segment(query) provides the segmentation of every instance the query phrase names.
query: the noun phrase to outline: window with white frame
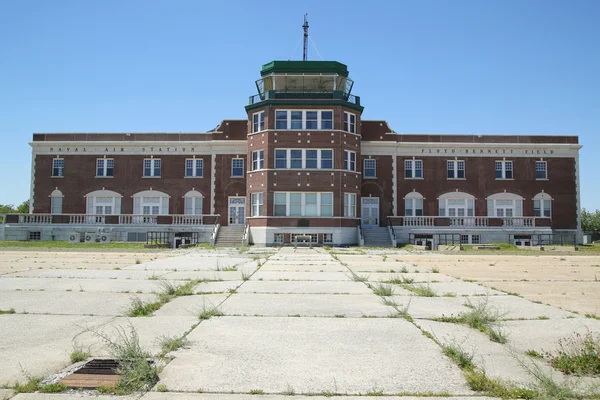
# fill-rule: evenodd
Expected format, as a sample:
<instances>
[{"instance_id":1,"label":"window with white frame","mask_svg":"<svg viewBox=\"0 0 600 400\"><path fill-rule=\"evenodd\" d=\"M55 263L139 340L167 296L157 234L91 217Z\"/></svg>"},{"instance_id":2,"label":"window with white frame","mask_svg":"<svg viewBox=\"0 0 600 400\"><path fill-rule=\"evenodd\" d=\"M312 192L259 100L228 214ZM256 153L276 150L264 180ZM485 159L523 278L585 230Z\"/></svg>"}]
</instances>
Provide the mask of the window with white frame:
<instances>
[{"instance_id":1,"label":"window with white frame","mask_svg":"<svg viewBox=\"0 0 600 400\"><path fill-rule=\"evenodd\" d=\"M201 193L195 190L187 192L184 196L184 215L202 215L202 211L203 197Z\"/></svg>"},{"instance_id":2,"label":"window with white frame","mask_svg":"<svg viewBox=\"0 0 600 400\"><path fill-rule=\"evenodd\" d=\"M252 128L253 126L252 131L253 133L263 131L264 129L264 110L263 112L255 113L253 114L252 119L253 123Z\"/></svg>"},{"instance_id":3,"label":"window with white frame","mask_svg":"<svg viewBox=\"0 0 600 400\"><path fill-rule=\"evenodd\" d=\"M62 192L60 190L56 189L51 193L50 197L51 203L51 214L62 214L63 196Z\"/></svg>"},{"instance_id":4,"label":"window with white frame","mask_svg":"<svg viewBox=\"0 0 600 400\"><path fill-rule=\"evenodd\" d=\"M447 175L448 179L465 179L465 161L461 160L447 160Z\"/></svg>"},{"instance_id":5,"label":"window with white frame","mask_svg":"<svg viewBox=\"0 0 600 400\"><path fill-rule=\"evenodd\" d=\"M552 197L546 193L542 192L536 195L533 199L534 205L534 217L547 218L551 218L552 215L551 204Z\"/></svg>"},{"instance_id":6,"label":"window with white frame","mask_svg":"<svg viewBox=\"0 0 600 400\"><path fill-rule=\"evenodd\" d=\"M356 218L356 194L345 193L344 196L344 217Z\"/></svg>"},{"instance_id":7,"label":"window with white frame","mask_svg":"<svg viewBox=\"0 0 600 400\"><path fill-rule=\"evenodd\" d=\"M121 213L121 200L122 196L116 192L108 190L97 190L86 195L86 204L87 208L86 213L92 215L115 215Z\"/></svg>"},{"instance_id":8,"label":"window with white frame","mask_svg":"<svg viewBox=\"0 0 600 400\"><path fill-rule=\"evenodd\" d=\"M97 159L96 176L97 177L113 177L114 175L114 159L110 158L100 158L102 159Z\"/></svg>"},{"instance_id":9,"label":"window with white frame","mask_svg":"<svg viewBox=\"0 0 600 400\"><path fill-rule=\"evenodd\" d=\"M326 130L333 129L333 111L329 110L276 110L275 115L275 128L279 130Z\"/></svg>"},{"instance_id":10,"label":"window with white frame","mask_svg":"<svg viewBox=\"0 0 600 400\"><path fill-rule=\"evenodd\" d=\"M418 179L423 178L423 164L422 160L418 160L412 159L414 160L405 160L405 179Z\"/></svg>"},{"instance_id":11,"label":"window with white frame","mask_svg":"<svg viewBox=\"0 0 600 400\"><path fill-rule=\"evenodd\" d=\"M467 193L459 192L450 192L439 197L439 216L446 217L462 217L467 216L471 217L475 215L474 210L474 196Z\"/></svg>"},{"instance_id":12,"label":"window with white frame","mask_svg":"<svg viewBox=\"0 0 600 400\"><path fill-rule=\"evenodd\" d=\"M53 161L52 173L52 177L64 177L64 159L60 158L54 158Z\"/></svg>"},{"instance_id":13,"label":"window with white frame","mask_svg":"<svg viewBox=\"0 0 600 400\"><path fill-rule=\"evenodd\" d=\"M275 149L275 169L333 169L333 150L311 149Z\"/></svg>"},{"instance_id":14,"label":"window with white frame","mask_svg":"<svg viewBox=\"0 0 600 400\"><path fill-rule=\"evenodd\" d=\"M376 160L374 159L364 159L363 162L363 176L366 178L375 178L376 176Z\"/></svg>"},{"instance_id":15,"label":"window with white frame","mask_svg":"<svg viewBox=\"0 0 600 400\"><path fill-rule=\"evenodd\" d=\"M314 233L292 233L291 236L291 242L293 243L300 242L317 243L318 238L318 234ZM308 241L303 237L307 237L306 236L310 237L310 241ZM301 237L301 239L297 238Z\"/></svg>"},{"instance_id":16,"label":"window with white frame","mask_svg":"<svg viewBox=\"0 0 600 400\"><path fill-rule=\"evenodd\" d=\"M313 192L274 192L274 216L309 217L328 217L333 216L333 193Z\"/></svg>"},{"instance_id":17,"label":"window with white frame","mask_svg":"<svg viewBox=\"0 0 600 400\"><path fill-rule=\"evenodd\" d=\"M410 192L405 198L405 216L423 216L423 197L420 193L416 192Z\"/></svg>"},{"instance_id":18,"label":"window with white frame","mask_svg":"<svg viewBox=\"0 0 600 400\"><path fill-rule=\"evenodd\" d=\"M235 158L233 159L232 160L232 177L243 177L244 175L244 159L242 158Z\"/></svg>"},{"instance_id":19,"label":"window with white frame","mask_svg":"<svg viewBox=\"0 0 600 400\"><path fill-rule=\"evenodd\" d=\"M537 161L535 162L536 174L536 179L540 180L544 180L548 179L547 172L547 162L545 161Z\"/></svg>"},{"instance_id":20,"label":"window with white frame","mask_svg":"<svg viewBox=\"0 0 600 400\"><path fill-rule=\"evenodd\" d=\"M356 133L356 115L351 113L345 112L344 113L344 129L342 130L352 133Z\"/></svg>"},{"instance_id":21,"label":"window with white frame","mask_svg":"<svg viewBox=\"0 0 600 400\"><path fill-rule=\"evenodd\" d=\"M513 179L513 162L511 161L496 161L495 164L496 175L496 179Z\"/></svg>"},{"instance_id":22,"label":"window with white frame","mask_svg":"<svg viewBox=\"0 0 600 400\"><path fill-rule=\"evenodd\" d=\"M165 193L154 190L148 190L146 191L139 192L133 195L134 201L134 214L155 215L169 215L169 196Z\"/></svg>"},{"instance_id":23,"label":"window with white frame","mask_svg":"<svg viewBox=\"0 0 600 400\"><path fill-rule=\"evenodd\" d=\"M253 151L252 154L252 170L259 170L264 168L264 150L260 150L258 151Z\"/></svg>"},{"instance_id":24,"label":"window with white frame","mask_svg":"<svg viewBox=\"0 0 600 400\"><path fill-rule=\"evenodd\" d=\"M323 236L323 244L332 244L333 242L333 234L331 233L324 233Z\"/></svg>"},{"instance_id":25,"label":"window with white frame","mask_svg":"<svg viewBox=\"0 0 600 400\"><path fill-rule=\"evenodd\" d=\"M502 218L519 217L523 216L522 209L523 198L521 196L511 193L498 193L488 197L487 199L488 217L498 217Z\"/></svg>"},{"instance_id":26,"label":"window with white frame","mask_svg":"<svg viewBox=\"0 0 600 400\"><path fill-rule=\"evenodd\" d=\"M186 159L185 162L185 177L203 177L203 159L197 159L193 158L191 159Z\"/></svg>"},{"instance_id":27,"label":"window with white frame","mask_svg":"<svg viewBox=\"0 0 600 400\"><path fill-rule=\"evenodd\" d=\"M344 153L344 169L350 171L356 171L356 152L345 150Z\"/></svg>"},{"instance_id":28,"label":"window with white frame","mask_svg":"<svg viewBox=\"0 0 600 400\"><path fill-rule=\"evenodd\" d=\"M261 192L259 193L252 193L251 196L251 216L262 216L263 214L263 193Z\"/></svg>"},{"instance_id":29,"label":"window with white frame","mask_svg":"<svg viewBox=\"0 0 600 400\"><path fill-rule=\"evenodd\" d=\"M284 243L284 234L282 233L274 233L274 243L278 243L280 244Z\"/></svg>"},{"instance_id":30,"label":"window with white frame","mask_svg":"<svg viewBox=\"0 0 600 400\"><path fill-rule=\"evenodd\" d=\"M149 158L151 159L144 159L143 164L144 162L143 176L146 177L160 177L161 173L161 159Z\"/></svg>"}]
</instances>

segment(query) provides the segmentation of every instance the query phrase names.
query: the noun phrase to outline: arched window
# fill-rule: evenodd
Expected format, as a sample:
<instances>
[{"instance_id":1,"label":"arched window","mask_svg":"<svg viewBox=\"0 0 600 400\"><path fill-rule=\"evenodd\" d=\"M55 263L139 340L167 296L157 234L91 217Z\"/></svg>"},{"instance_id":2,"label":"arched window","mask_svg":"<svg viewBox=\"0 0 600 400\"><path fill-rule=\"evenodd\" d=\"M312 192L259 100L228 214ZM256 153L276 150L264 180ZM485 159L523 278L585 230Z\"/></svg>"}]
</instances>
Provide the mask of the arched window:
<instances>
[{"instance_id":1,"label":"arched window","mask_svg":"<svg viewBox=\"0 0 600 400\"><path fill-rule=\"evenodd\" d=\"M56 189L51 193L50 197L51 201L51 213L54 214L62 214L63 197L64 197L61 191L57 189Z\"/></svg>"},{"instance_id":2,"label":"arched window","mask_svg":"<svg viewBox=\"0 0 600 400\"><path fill-rule=\"evenodd\" d=\"M423 216L423 196L419 193L414 191L404 196L405 202L405 216Z\"/></svg>"},{"instance_id":3,"label":"arched window","mask_svg":"<svg viewBox=\"0 0 600 400\"><path fill-rule=\"evenodd\" d=\"M522 208L523 199L521 196L511 193L498 193L488 197L487 199L488 217L523 217Z\"/></svg>"},{"instance_id":4,"label":"arched window","mask_svg":"<svg viewBox=\"0 0 600 400\"><path fill-rule=\"evenodd\" d=\"M112 215L121 214L121 201L122 195L116 192L102 189L86 194L87 213L91 215Z\"/></svg>"},{"instance_id":5,"label":"arched window","mask_svg":"<svg viewBox=\"0 0 600 400\"><path fill-rule=\"evenodd\" d=\"M552 197L546 193L542 192L536 195L533 199L534 203L534 216L536 217L551 218L552 213L551 210L551 205Z\"/></svg>"},{"instance_id":6,"label":"arched window","mask_svg":"<svg viewBox=\"0 0 600 400\"><path fill-rule=\"evenodd\" d=\"M184 197L184 215L202 215L202 205L203 197L201 193L195 190L193 190L186 193Z\"/></svg>"},{"instance_id":7,"label":"arched window","mask_svg":"<svg viewBox=\"0 0 600 400\"><path fill-rule=\"evenodd\" d=\"M141 214L146 215L169 215L169 195L160 191L152 190L145 191L139 192L133 195L134 201L134 214L139 215Z\"/></svg>"},{"instance_id":8,"label":"arched window","mask_svg":"<svg viewBox=\"0 0 600 400\"><path fill-rule=\"evenodd\" d=\"M439 216L457 217L474 216L474 204L475 196L462 192L450 192L442 195L438 198L439 202Z\"/></svg>"}]
</instances>

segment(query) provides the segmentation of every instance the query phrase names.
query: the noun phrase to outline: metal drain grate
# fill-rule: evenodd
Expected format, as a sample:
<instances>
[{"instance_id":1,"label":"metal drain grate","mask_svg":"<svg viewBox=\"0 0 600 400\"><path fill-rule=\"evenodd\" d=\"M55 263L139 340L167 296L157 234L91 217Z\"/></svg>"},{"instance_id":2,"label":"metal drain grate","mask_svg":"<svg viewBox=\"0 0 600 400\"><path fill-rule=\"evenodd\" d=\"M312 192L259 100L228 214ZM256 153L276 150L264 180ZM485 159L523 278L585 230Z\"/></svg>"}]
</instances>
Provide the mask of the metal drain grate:
<instances>
[{"instance_id":1,"label":"metal drain grate","mask_svg":"<svg viewBox=\"0 0 600 400\"><path fill-rule=\"evenodd\" d=\"M61 379L59 383L71 388L94 389L100 387L115 387L120 378L116 371L118 365L118 361L109 359L94 359L84 364L83 367Z\"/></svg>"},{"instance_id":2,"label":"metal drain grate","mask_svg":"<svg viewBox=\"0 0 600 400\"><path fill-rule=\"evenodd\" d=\"M83 374L106 375L116 375L116 370L119 364L117 360L103 359L94 359L85 364L82 368L74 372L74 374Z\"/></svg>"}]
</instances>

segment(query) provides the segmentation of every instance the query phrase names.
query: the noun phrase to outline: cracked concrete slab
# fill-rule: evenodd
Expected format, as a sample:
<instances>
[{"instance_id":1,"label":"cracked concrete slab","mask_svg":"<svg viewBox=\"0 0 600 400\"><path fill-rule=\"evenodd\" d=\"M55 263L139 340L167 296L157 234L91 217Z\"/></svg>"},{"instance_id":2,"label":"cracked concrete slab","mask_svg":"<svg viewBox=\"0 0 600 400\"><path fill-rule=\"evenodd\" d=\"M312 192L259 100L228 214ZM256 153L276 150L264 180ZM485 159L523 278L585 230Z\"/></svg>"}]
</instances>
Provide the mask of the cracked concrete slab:
<instances>
[{"instance_id":1,"label":"cracked concrete slab","mask_svg":"<svg viewBox=\"0 0 600 400\"><path fill-rule=\"evenodd\" d=\"M158 280L147 280L87 279L81 279L75 278L71 279L51 278L40 279L24 278L14 278L0 277L0 291L47 291L98 292L121 293L153 293L162 291ZM173 284L178 285L182 285L186 283L185 281L174 281Z\"/></svg>"},{"instance_id":2,"label":"cracked concrete slab","mask_svg":"<svg viewBox=\"0 0 600 400\"><path fill-rule=\"evenodd\" d=\"M445 357L434 342L426 338L410 323L402 319L279 318L216 317L200 325L187 336L192 343L190 348L178 353L178 357L165 367L160 376L162 384L175 391L236 392L246 392L259 389L267 393L281 393L292 387L298 393L318 394L327 391L352 394L364 393L375 388L387 393L418 392L448 393L467 395L473 394L467 387L460 370Z\"/></svg>"},{"instance_id":3,"label":"cracked concrete slab","mask_svg":"<svg viewBox=\"0 0 600 400\"><path fill-rule=\"evenodd\" d=\"M347 268L336 262L329 263L321 262L317 264L297 263L290 262L288 263L283 263L279 261L272 262L268 261L261 267L261 271L277 271L294 272L292 271L301 272L348 272Z\"/></svg>"},{"instance_id":4,"label":"cracked concrete slab","mask_svg":"<svg viewBox=\"0 0 600 400\"><path fill-rule=\"evenodd\" d=\"M175 270L180 271L219 271L228 268L236 268L240 269L243 266L256 268L258 263L251 258L230 256L225 257L217 255L205 255L200 252L195 254L188 254L183 256L166 259L157 260L134 266L128 268L133 269L156 270L160 271L165 270L171 271Z\"/></svg>"},{"instance_id":5,"label":"cracked concrete slab","mask_svg":"<svg viewBox=\"0 0 600 400\"><path fill-rule=\"evenodd\" d=\"M294 316L326 316L330 317L337 316L351 317L374 316L388 317L394 310L389 307L383 305L379 297L372 294L364 295L359 294L351 295L336 294L332 295L328 294L257 294L239 293L231 296L220 309L227 315Z\"/></svg>"},{"instance_id":6,"label":"cracked concrete slab","mask_svg":"<svg viewBox=\"0 0 600 400\"><path fill-rule=\"evenodd\" d=\"M170 271L155 271L133 270L98 270L76 269L40 269L36 270L33 270L11 274L9 277L51 278L74 279L135 279L140 280L163 276Z\"/></svg>"},{"instance_id":7,"label":"cracked concrete slab","mask_svg":"<svg viewBox=\"0 0 600 400\"><path fill-rule=\"evenodd\" d=\"M289 280L290 281L345 281L352 280L349 278L350 272L289 272L267 271L258 270L252 277L251 280L283 281Z\"/></svg>"},{"instance_id":8,"label":"cracked concrete slab","mask_svg":"<svg viewBox=\"0 0 600 400\"><path fill-rule=\"evenodd\" d=\"M227 298L228 294L211 294L209 295L195 295L178 297L172 300L168 303L164 305L158 310L154 312L154 316L193 316L197 317L199 313L205 310L210 310L218 306ZM223 307L219 307L220 310Z\"/></svg>"},{"instance_id":9,"label":"cracked concrete slab","mask_svg":"<svg viewBox=\"0 0 600 400\"><path fill-rule=\"evenodd\" d=\"M161 279L170 280L196 280L219 281L241 281L246 274L249 276L253 271L246 272L244 271L239 270L235 271L178 271L170 272L160 277Z\"/></svg>"},{"instance_id":10,"label":"cracked concrete slab","mask_svg":"<svg viewBox=\"0 0 600 400\"><path fill-rule=\"evenodd\" d=\"M469 308L464 305L465 301L464 298L432 297L410 296L394 296L390 298L398 304L398 308L402 309L406 308L409 315L415 318L425 318L427 319L444 317L457 316L463 312L468 312Z\"/></svg>"},{"instance_id":11,"label":"cracked concrete slab","mask_svg":"<svg viewBox=\"0 0 600 400\"><path fill-rule=\"evenodd\" d=\"M8 309L13 308L18 313L47 314L67 315L65 314L78 315L115 316L123 315L127 312L133 298L137 297L144 301L156 301L157 296L150 294L99 293L85 292L47 292L19 291L17 292L0 292L0 303L3 309Z\"/></svg>"},{"instance_id":12,"label":"cracked concrete slab","mask_svg":"<svg viewBox=\"0 0 600 400\"><path fill-rule=\"evenodd\" d=\"M372 292L367 286L360 282L342 281L261 281L251 280L246 282L238 289L238 293L305 293L322 294L326 293L331 294L371 294Z\"/></svg>"},{"instance_id":13,"label":"cracked concrete slab","mask_svg":"<svg viewBox=\"0 0 600 400\"><path fill-rule=\"evenodd\" d=\"M196 393L174 392L158 393L156 392L149 392L142 397L141 400L239 400L322 400L331 399L331 396L310 396L296 395L292 396L280 395L271 395L229 394ZM358 400L414 400L423 399L426 397L410 396L368 396L362 395ZM426 400L493 400L493 398L487 397L458 396L446 397L427 396ZM335 396L335 400L357 400L357 396ZM69 399L57 399L60 400L71 400Z\"/></svg>"},{"instance_id":14,"label":"cracked concrete slab","mask_svg":"<svg viewBox=\"0 0 600 400\"><path fill-rule=\"evenodd\" d=\"M488 295L491 296L504 296L505 293L482 286L475 283L458 281L454 282L434 282L426 284L439 296L442 296L446 294L454 294L458 296Z\"/></svg>"},{"instance_id":15,"label":"cracked concrete slab","mask_svg":"<svg viewBox=\"0 0 600 400\"><path fill-rule=\"evenodd\" d=\"M238 288L244 281L238 280L240 281L228 281L206 282L201 282L196 285L194 289L194 294L200 294L223 293L227 293L231 290Z\"/></svg>"},{"instance_id":16,"label":"cracked concrete slab","mask_svg":"<svg viewBox=\"0 0 600 400\"><path fill-rule=\"evenodd\" d=\"M367 276L369 281L373 282L380 281L400 280L404 277L409 280L413 280L414 283L424 283L447 282L461 282L449 276L441 274L425 273L400 273L396 272L392 273L386 272L361 272L353 271L360 276Z\"/></svg>"},{"instance_id":17,"label":"cracked concrete slab","mask_svg":"<svg viewBox=\"0 0 600 400\"><path fill-rule=\"evenodd\" d=\"M544 318L556 319L573 318L580 318L577 314L546 305L535 303L521 297L508 295L506 296L492 296L488 298L490 306L494 307L502 314L504 319L510 319L523 318L527 319ZM471 302L481 301L480 298L469 298Z\"/></svg>"}]
</instances>

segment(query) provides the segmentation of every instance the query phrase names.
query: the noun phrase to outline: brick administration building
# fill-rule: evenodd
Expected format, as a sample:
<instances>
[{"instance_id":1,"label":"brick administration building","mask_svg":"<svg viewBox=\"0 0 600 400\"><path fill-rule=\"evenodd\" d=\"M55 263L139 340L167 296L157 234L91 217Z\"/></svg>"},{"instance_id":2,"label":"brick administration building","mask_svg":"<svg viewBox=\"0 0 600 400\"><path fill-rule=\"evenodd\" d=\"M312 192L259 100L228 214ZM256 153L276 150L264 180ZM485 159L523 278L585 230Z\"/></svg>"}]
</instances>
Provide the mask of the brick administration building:
<instances>
[{"instance_id":1,"label":"brick administration building","mask_svg":"<svg viewBox=\"0 0 600 400\"><path fill-rule=\"evenodd\" d=\"M578 140L577 136L458 135L416 135L395 133L385 121L362 120L361 98L352 94L352 81L344 64L324 61L275 61L264 65L256 84L259 93L250 97L246 120L226 120L207 133L73 133L33 134L32 155L31 216L6 216L5 235L20 238L64 239L74 231L91 231L99 226L111 228L113 240L145 240L145 232L200 232L207 241L227 236L233 243L277 244L294 242L299 237L316 243L341 245L407 243L424 244L510 242L525 245L571 240L580 232L579 209Z\"/></svg>"}]
</instances>

